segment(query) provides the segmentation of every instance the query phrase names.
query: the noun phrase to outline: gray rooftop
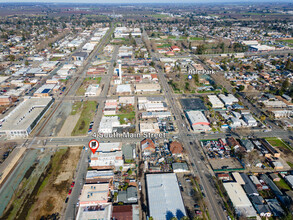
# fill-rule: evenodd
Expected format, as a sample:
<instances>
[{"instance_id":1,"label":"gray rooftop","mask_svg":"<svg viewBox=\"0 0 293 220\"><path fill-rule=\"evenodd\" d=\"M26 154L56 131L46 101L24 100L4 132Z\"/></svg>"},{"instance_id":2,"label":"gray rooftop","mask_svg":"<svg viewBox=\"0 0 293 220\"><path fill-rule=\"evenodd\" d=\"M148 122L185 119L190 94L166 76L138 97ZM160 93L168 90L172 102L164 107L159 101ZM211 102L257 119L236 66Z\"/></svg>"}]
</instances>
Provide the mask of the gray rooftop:
<instances>
[{"instance_id":1,"label":"gray rooftop","mask_svg":"<svg viewBox=\"0 0 293 220\"><path fill-rule=\"evenodd\" d=\"M167 173L163 174L147 174L146 176L147 188L148 202L150 214L154 219L159 220L168 220L175 216L179 219L186 215L185 209L179 188L177 178L174 173Z\"/></svg>"}]
</instances>

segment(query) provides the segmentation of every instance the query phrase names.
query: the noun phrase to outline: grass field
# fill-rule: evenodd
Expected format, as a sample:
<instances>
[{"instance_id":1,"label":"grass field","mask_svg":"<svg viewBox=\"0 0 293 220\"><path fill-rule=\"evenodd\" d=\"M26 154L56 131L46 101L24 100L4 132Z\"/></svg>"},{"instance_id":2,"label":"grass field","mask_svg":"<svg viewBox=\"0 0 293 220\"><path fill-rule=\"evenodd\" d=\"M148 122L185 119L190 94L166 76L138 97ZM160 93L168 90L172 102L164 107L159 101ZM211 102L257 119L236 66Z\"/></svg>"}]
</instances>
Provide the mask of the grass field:
<instances>
[{"instance_id":1,"label":"grass field","mask_svg":"<svg viewBox=\"0 0 293 220\"><path fill-rule=\"evenodd\" d=\"M275 147L286 148L290 150L288 146L280 139L272 137L268 137L270 138L265 138L271 145Z\"/></svg>"},{"instance_id":2,"label":"grass field","mask_svg":"<svg viewBox=\"0 0 293 220\"><path fill-rule=\"evenodd\" d=\"M97 102L95 101L85 101L87 102L83 102L82 106L81 115L71 134L73 136L83 135L87 133L89 126L90 122L92 119L94 115L96 108Z\"/></svg>"},{"instance_id":3,"label":"grass field","mask_svg":"<svg viewBox=\"0 0 293 220\"><path fill-rule=\"evenodd\" d=\"M70 114L73 115L75 115L78 111L79 113L80 108L81 110L82 102L75 102L73 106L72 105L72 110Z\"/></svg>"},{"instance_id":4,"label":"grass field","mask_svg":"<svg viewBox=\"0 0 293 220\"><path fill-rule=\"evenodd\" d=\"M163 18L170 17L168 15L164 14L151 14L153 15L148 15L155 18Z\"/></svg>"},{"instance_id":5,"label":"grass field","mask_svg":"<svg viewBox=\"0 0 293 220\"><path fill-rule=\"evenodd\" d=\"M291 189L285 181L284 179L279 180L281 181L277 181L273 182L278 186L278 188L286 190L291 190Z\"/></svg>"},{"instance_id":6,"label":"grass field","mask_svg":"<svg viewBox=\"0 0 293 220\"><path fill-rule=\"evenodd\" d=\"M189 40L194 41L205 40L203 38L197 37L190 37Z\"/></svg>"},{"instance_id":7,"label":"grass field","mask_svg":"<svg viewBox=\"0 0 293 220\"><path fill-rule=\"evenodd\" d=\"M161 48L170 47L173 45L169 44L163 44L161 45L157 45L157 48Z\"/></svg>"},{"instance_id":8,"label":"grass field","mask_svg":"<svg viewBox=\"0 0 293 220\"><path fill-rule=\"evenodd\" d=\"M128 122L133 120L134 118L135 120L135 112L130 112L132 113L120 114L118 116L120 120L120 123L123 124L129 123ZM127 120L129 121L125 121L125 118L129 119Z\"/></svg>"}]
</instances>

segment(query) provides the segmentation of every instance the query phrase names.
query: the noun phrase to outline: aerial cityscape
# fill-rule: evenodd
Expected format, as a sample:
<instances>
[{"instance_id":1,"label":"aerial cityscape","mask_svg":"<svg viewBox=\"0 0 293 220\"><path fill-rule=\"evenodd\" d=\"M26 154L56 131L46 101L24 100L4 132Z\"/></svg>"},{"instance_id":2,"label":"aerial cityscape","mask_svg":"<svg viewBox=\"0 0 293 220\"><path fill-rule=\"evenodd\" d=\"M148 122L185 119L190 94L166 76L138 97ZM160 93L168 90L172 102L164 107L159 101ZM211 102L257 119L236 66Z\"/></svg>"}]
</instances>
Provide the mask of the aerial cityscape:
<instances>
[{"instance_id":1,"label":"aerial cityscape","mask_svg":"<svg viewBox=\"0 0 293 220\"><path fill-rule=\"evenodd\" d=\"M85 1L55 0L19 1L0 2L0 220L222 220L242 220L246 219L265 220L293 220L293 2L287 1L182 1Z\"/></svg>"}]
</instances>

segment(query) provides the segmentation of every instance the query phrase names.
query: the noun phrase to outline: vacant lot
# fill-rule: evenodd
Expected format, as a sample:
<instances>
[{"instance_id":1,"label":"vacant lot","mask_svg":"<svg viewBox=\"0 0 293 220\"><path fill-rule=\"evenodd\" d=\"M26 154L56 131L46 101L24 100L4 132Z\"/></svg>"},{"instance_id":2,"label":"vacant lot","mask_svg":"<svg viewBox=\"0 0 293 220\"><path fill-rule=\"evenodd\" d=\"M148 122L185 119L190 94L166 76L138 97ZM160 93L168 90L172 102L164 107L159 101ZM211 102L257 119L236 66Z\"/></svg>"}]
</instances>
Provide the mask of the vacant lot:
<instances>
[{"instance_id":1,"label":"vacant lot","mask_svg":"<svg viewBox=\"0 0 293 220\"><path fill-rule=\"evenodd\" d=\"M73 109L75 114L80 111L81 113L81 114L71 134L72 136L85 135L89 127L90 121L92 120L95 113L97 102L93 101L87 101L85 102L80 103L82 104L77 104L75 108Z\"/></svg>"},{"instance_id":2,"label":"vacant lot","mask_svg":"<svg viewBox=\"0 0 293 220\"><path fill-rule=\"evenodd\" d=\"M63 208L65 199L66 199L71 182L72 182L76 167L80 157L81 148L75 148L59 148L53 157L50 163L45 177L41 183L34 200L34 202L30 208L28 214L27 219L39 219L43 216L46 217L50 216L55 213L59 213L60 214Z\"/></svg>"},{"instance_id":3,"label":"vacant lot","mask_svg":"<svg viewBox=\"0 0 293 220\"><path fill-rule=\"evenodd\" d=\"M214 170L218 170L222 169L227 166L227 169L239 169L243 168L241 164L240 164L238 160L232 157L229 158L221 159L216 158L218 159L210 159L209 161L212 166L212 167Z\"/></svg>"}]
</instances>

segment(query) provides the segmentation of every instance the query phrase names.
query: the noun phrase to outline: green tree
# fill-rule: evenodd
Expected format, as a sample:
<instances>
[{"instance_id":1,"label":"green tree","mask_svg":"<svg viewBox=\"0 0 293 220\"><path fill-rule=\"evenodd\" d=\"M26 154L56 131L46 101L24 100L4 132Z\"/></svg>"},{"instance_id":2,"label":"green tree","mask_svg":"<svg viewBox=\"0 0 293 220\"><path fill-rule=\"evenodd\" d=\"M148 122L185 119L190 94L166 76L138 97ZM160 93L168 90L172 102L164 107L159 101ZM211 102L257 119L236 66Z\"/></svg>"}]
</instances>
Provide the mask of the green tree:
<instances>
[{"instance_id":1,"label":"green tree","mask_svg":"<svg viewBox=\"0 0 293 220\"><path fill-rule=\"evenodd\" d=\"M239 87L239 91L243 91L245 88L245 86L241 85Z\"/></svg>"}]
</instances>

